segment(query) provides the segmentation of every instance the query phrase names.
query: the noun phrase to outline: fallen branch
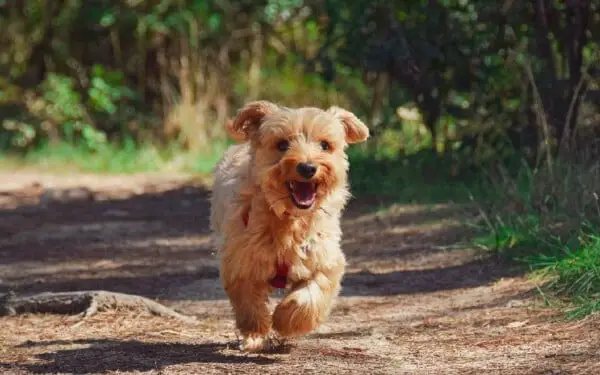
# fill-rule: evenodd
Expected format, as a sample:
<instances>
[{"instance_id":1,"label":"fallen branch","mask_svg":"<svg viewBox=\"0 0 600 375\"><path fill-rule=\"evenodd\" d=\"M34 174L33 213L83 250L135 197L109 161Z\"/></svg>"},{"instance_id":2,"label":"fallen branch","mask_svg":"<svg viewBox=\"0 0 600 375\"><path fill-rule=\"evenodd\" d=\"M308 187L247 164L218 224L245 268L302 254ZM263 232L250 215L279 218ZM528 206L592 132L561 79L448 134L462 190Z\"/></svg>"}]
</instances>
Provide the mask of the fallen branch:
<instances>
[{"instance_id":1,"label":"fallen branch","mask_svg":"<svg viewBox=\"0 0 600 375\"><path fill-rule=\"evenodd\" d=\"M157 302L141 296L100 290L97 291L49 292L26 295L18 295L13 292L0 295L0 316L10 316L27 313L77 314L85 318L92 316L98 312L110 309L125 308L135 310L143 310L155 315L175 318L190 324L196 321L195 317L183 315Z\"/></svg>"}]
</instances>

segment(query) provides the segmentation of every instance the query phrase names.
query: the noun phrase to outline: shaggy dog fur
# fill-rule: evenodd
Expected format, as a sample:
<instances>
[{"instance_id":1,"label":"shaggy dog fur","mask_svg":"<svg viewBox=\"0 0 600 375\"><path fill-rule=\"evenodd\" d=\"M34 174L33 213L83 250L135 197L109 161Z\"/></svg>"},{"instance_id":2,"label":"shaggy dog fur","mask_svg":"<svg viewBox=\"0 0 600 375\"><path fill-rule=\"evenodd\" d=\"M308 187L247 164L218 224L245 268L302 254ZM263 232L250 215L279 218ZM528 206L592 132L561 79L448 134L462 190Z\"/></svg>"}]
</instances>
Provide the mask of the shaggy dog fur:
<instances>
[{"instance_id":1,"label":"shaggy dog fur","mask_svg":"<svg viewBox=\"0 0 600 375\"><path fill-rule=\"evenodd\" d=\"M365 141L369 135L369 129L351 112L335 107L325 110L309 107L294 109L284 107L265 101L255 101L247 104L227 126L228 134L241 143L230 147L216 168L211 207L211 227L217 236L217 246L221 257L220 275L235 314L236 325L243 337L241 349L250 352L261 351L269 341L271 329L283 337L297 336L311 332L325 320L338 293L346 262L340 246L341 237L340 216L349 196L347 180L348 162L345 150L348 144ZM274 287L287 289L287 293L271 315L268 306L268 294Z\"/></svg>"}]
</instances>

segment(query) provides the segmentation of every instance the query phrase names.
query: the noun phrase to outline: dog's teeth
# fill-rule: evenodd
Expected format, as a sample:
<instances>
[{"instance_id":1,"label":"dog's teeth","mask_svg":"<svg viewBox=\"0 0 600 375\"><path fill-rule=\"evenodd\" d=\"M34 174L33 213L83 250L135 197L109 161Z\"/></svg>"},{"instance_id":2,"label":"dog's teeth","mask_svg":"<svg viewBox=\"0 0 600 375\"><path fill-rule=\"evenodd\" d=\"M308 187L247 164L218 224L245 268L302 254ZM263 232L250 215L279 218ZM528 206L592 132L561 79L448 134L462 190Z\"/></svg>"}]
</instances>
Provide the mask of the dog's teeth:
<instances>
[{"instance_id":1,"label":"dog's teeth","mask_svg":"<svg viewBox=\"0 0 600 375\"><path fill-rule=\"evenodd\" d=\"M290 188L294 189L295 185L296 184L292 181L290 181L289 184Z\"/></svg>"}]
</instances>

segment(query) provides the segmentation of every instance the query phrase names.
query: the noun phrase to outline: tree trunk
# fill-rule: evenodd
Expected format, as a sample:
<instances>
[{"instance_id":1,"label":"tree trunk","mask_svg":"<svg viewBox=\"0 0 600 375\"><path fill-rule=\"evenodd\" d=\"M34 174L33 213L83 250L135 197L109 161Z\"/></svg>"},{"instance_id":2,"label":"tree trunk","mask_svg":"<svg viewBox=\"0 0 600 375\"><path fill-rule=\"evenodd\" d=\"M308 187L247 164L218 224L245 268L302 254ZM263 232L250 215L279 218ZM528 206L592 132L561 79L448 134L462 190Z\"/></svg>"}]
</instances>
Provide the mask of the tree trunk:
<instances>
[{"instance_id":1,"label":"tree trunk","mask_svg":"<svg viewBox=\"0 0 600 375\"><path fill-rule=\"evenodd\" d=\"M582 94L586 91L584 78L582 74L583 60L583 49L587 41L586 32L589 18L590 0L567 0L565 40L565 45L567 49L567 55L569 71L569 78L568 97L565 102L568 106L563 123L557 130L557 137L559 144L563 144L563 136L568 138L570 133L575 129L582 100ZM569 138L564 141L569 143Z\"/></svg>"},{"instance_id":2,"label":"tree trunk","mask_svg":"<svg viewBox=\"0 0 600 375\"><path fill-rule=\"evenodd\" d=\"M378 128L383 121L383 109L386 104L384 99L387 98L389 75L385 72L378 72L375 80L373 90L373 98L371 104L370 113L370 117L369 121L372 128Z\"/></svg>"},{"instance_id":3,"label":"tree trunk","mask_svg":"<svg viewBox=\"0 0 600 375\"><path fill-rule=\"evenodd\" d=\"M264 43L261 29L257 27L259 30L254 30L251 43L250 60L248 75L248 100L256 100L260 94L260 76L262 63Z\"/></svg>"},{"instance_id":4,"label":"tree trunk","mask_svg":"<svg viewBox=\"0 0 600 375\"><path fill-rule=\"evenodd\" d=\"M581 95L586 90L581 89L582 82L583 48L587 40L586 33L589 16L590 0L568 0L565 16L565 27L562 40L565 51L569 77L565 85L559 80L555 58L551 43L551 37L560 35L559 22L553 22L554 28L552 28L549 18L551 14L555 15L556 11L550 0L535 0L533 8L536 36L537 55L545 64L545 74L538 79L540 96L546 113L542 114L546 119L552 131L555 142L554 146L562 145L566 130L568 136L577 123L577 116L581 103Z\"/></svg>"}]
</instances>

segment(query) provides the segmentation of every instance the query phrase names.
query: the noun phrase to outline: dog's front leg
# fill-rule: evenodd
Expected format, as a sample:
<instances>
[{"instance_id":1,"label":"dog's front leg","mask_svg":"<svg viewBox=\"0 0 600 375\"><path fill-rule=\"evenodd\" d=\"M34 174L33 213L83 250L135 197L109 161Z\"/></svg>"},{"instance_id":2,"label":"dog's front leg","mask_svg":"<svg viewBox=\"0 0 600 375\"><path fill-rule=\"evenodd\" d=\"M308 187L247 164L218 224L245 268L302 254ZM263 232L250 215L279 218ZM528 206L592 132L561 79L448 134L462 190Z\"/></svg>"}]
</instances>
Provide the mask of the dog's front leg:
<instances>
[{"instance_id":1,"label":"dog's front leg","mask_svg":"<svg viewBox=\"0 0 600 375\"><path fill-rule=\"evenodd\" d=\"M339 292L341 279L343 275L343 266L326 273L322 272L318 272L310 279L299 283L278 305L273 314L273 327L281 336L285 337L303 335L312 331L325 321L329 313L333 300Z\"/></svg>"},{"instance_id":2,"label":"dog's front leg","mask_svg":"<svg viewBox=\"0 0 600 375\"><path fill-rule=\"evenodd\" d=\"M257 352L262 350L267 342L267 338L271 324L270 313L268 307L268 295L269 287L267 283L257 282L254 280L237 280L224 286L231 302L235 315L236 325L243 337L241 349L248 352Z\"/></svg>"}]
</instances>

